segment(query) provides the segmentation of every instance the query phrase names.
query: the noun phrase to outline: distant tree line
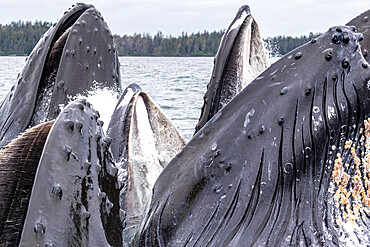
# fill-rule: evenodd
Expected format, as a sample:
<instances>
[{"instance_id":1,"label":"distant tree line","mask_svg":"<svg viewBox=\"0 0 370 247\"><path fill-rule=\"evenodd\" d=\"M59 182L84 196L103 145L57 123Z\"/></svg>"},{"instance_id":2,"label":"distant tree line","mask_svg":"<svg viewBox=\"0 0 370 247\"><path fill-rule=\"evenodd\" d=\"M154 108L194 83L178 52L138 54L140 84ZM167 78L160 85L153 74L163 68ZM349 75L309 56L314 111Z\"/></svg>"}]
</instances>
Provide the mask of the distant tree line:
<instances>
[{"instance_id":1,"label":"distant tree line","mask_svg":"<svg viewBox=\"0 0 370 247\"><path fill-rule=\"evenodd\" d=\"M117 48L119 54L125 56L214 56L217 52L220 41L225 31L217 31L211 32L205 31L203 32L193 33L189 35L183 32L181 36L177 37L169 36L164 36L162 32L159 32L155 35L153 37L148 34L135 34L132 36L125 35L121 37L117 35L114 36Z\"/></svg>"},{"instance_id":2,"label":"distant tree line","mask_svg":"<svg viewBox=\"0 0 370 247\"><path fill-rule=\"evenodd\" d=\"M9 55L13 54L20 55L29 55L40 38L49 28L52 24L48 22L37 21L33 22L27 21L25 22L21 21L13 22L9 24L5 25L0 25L0 55Z\"/></svg>"},{"instance_id":3,"label":"distant tree line","mask_svg":"<svg viewBox=\"0 0 370 247\"><path fill-rule=\"evenodd\" d=\"M115 42L117 46L117 51L120 56L214 56L217 52L220 42L225 30L209 32L207 31L189 34L183 32L181 36L176 37L170 36L165 36L161 31L153 36L149 34L119 35L114 35ZM33 22L27 21L18 21L3 25L0 24L0 55L26 55L30 54L33 48L41 37L53 23L38 21ZM267 48L273 56L280 55L284 55L293 49L320 35L311 33L307 36L303 35L300 37L280 36L264 39Z\"/></svg>"}]
</instances>

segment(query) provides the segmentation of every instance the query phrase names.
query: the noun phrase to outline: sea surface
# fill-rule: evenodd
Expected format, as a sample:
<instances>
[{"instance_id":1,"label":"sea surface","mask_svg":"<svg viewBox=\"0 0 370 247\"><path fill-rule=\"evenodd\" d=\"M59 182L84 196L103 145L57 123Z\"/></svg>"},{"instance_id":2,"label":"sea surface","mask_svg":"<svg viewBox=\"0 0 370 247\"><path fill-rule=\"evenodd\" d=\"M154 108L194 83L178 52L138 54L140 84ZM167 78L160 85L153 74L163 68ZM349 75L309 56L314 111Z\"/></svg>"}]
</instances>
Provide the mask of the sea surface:
<instances>
[{"instance_id":1,"label":"sea surface","mask_svg":"<svg viewBox=\"0 0 370 247\"><path fill-rule=\"evenodd\" d=\"M120 64L121 80L124 87L132 83L140 85L144 92L147 92L153 99L172 120L179 131L186 140L189 140L193 134L200 115L201 108L203 104L203 96L206 91L206 87L210 79L213 66L213 58L209 57L119 57ZM8 57L0 56L0 102L2 102L15 82L18 74L22 71L26 57ZM104 128L108 125L112 113L119 97L113 90L105 89L96 89L89 92L88 100L100 113L101 117L105 123Z\"/></svg>"}]
</instances>

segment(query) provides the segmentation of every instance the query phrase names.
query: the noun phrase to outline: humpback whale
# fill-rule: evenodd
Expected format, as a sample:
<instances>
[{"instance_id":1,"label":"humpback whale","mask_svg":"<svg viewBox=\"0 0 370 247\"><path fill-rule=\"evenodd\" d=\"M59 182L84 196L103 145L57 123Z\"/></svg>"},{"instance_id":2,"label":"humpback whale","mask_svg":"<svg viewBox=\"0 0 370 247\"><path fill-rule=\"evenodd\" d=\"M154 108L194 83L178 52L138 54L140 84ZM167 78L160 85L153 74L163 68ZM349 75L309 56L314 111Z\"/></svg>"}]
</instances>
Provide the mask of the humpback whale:
<instances>
[{"instance_id":1,"label":"humpback whale","mask_svg":"<svg viewBox=\"0 0 370 247\"><path fill-rule=\"evenodd\" d=\"M291 246L331 246L369 243L368 226L368 172L366 154L370 112L369 89L370 69L360 50L362 35L345 26L333 27L326 33L289 53L262 73L210 120L189 142L161 173L155 184L149 210L136 237L136 246L177 246L181 245L202 246L206 245L215 246Z\"/></svg>"},{"instance_id":2,"label":"humpback whale","mask_svg":"<svg viewBox=\"0 0 370 247\"><path fill-rule=\"evenodd\" d=\"M118 180L123 186L120 192L120 207L125 213L125 218L123 228L123 245L128 246L137 231L140 223L146 212L146 208L152 194L152 189L157 178L163 169L181 149L185 144L185 142L170 119L166 116L157 104L155 104L148 94L144 93L139 86L135 84L131 84L125 90L117 104L108 127L107 134L110 139L110 146L114 160L118 169Z\"/></svg>"},{"instance_id":3,"label":"humpback whale","mask_svg":"<svg viewBox=\"0 0 370 247\"><path fill-rule=\"evenodd\" d=\"M119 204L119 185L117 181L117 174L118 170L113 163L107 140L102 130L103 122L99 119L99 115L86 100L78 100L69 104L60 114L50 129L39 160L36 164L37 168L28 205L27 214L24 220L22 235L18 246L122 246L122 214ZM27 200L23 200L23 204L27 204ZM18 240L14 238L14 243Z\"/></svg>"},{"instance_id":4,"label":"humpback whale","mask_svg":"<svg viewBox=\"0 0 370 247\"><path fill-rule=\"evenodd\" d=\"M222 38L218 51L215 57L214 66L210 81L207 86L207 90L204 96L204 104L201 111L201 115L195 129L195 133L199 131L212 117L230 101L247 85L259 74L269 66L269 62L267 58L257 22L252 17L249 6L246 5L241 7Z\"/></svg>"},{"instance_id":5,"label":"humpback whale","mask_svg":"<svg viewBox=\"0 0 370 247\"><path fill-rule=\"evenodd\" d=\"M0 153L0 206L1 210L0 225L0 245L18 245L25 220L36 172L40 158L44 157L43 148L52 123L37 125L44 122L55 118L59 115L61 105L67 104L71 97L77 94L83 94L97 81L100 86L107 86L120 90L120 78L118 58L115 50L112 36L100 13L91 5L79 3L66 11L61 19L48 30L40 40L27 60L26 64L17 81L0 107L0 148L3 147L20 134L26 129L38 125L22 135ZM84 145L80 150L87 149Z\"/></svg>"},{"instance_id":6,"label":"humpback whale","mask_svg":"<svg viewBox=\"0 0 370 247\"><path fill-rule=\"evenodd\" d=\"M113 41L113 37L106 23L100 13L91 5L79 3L65 12L61 19L46 32L35 47L29 57L23 70L19 75L17 81L0 106L0 149L21 133L27 128L32 127L40 123L57 118L60 111L60 105L66 105L71 97L85 92L90 88L94 81L101 83L100 85L120 89L120 78L118 58Z\"/></svg>"},{"instance_id":7,"label":"humpback whale","mask_svg":"<svg viewBox=\"0 0 370 247\"><path fill-rule=\"evenodd\" d=\"M0 153L0 168L2 177L0 189L1 200L0 205L2 212L0 220L0 246L54 246L58 245L69 246L88 246L92 245L107 246L122 246L122 213L119 206L119 189L117 179L117 169L112 161L112 157L108 149L107 140L102 131L103 122L99 119L99 115L86 100L79 100L71 103L61 113L56 120L40 124L30 129L7 145Z\"/></svg>"}]
</instances>

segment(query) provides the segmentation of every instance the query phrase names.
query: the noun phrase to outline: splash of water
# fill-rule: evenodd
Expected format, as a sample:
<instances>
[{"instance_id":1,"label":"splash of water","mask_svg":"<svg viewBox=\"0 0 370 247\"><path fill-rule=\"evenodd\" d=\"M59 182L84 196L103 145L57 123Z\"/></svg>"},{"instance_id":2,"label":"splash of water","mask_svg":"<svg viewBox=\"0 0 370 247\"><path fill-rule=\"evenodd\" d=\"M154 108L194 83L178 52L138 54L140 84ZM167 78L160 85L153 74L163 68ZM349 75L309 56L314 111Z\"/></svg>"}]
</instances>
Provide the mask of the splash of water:
<instances>
[{"instance_id":1,"label":"splash of water","mask_svg":"<svg viewBox=\"0 0 370 247\"><path fill-rule=\"evenodd\" d=\"M100 118L104 123L103 127L103 131L106 132L109 123L114 110L119 98L119 91L115 88L102 87L100 83L95 82L90 90L83 94L79 94L73 97L70 97L69 100L71 101L84 98L90 103L91 103L95 110L98 110L100 114Z\"/></svg>"}]
</instances>

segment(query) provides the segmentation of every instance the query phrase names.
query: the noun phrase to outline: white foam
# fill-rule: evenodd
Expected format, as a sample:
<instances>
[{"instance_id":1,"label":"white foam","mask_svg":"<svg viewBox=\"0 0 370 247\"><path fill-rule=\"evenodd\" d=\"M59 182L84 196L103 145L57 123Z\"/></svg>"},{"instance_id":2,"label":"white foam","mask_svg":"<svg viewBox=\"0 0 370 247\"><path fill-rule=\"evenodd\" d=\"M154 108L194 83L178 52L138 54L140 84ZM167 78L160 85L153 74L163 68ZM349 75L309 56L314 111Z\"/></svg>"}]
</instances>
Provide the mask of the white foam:
<instances>
[{"instance_id":1,"label":"white foam","mask_svg":"<svg viewBox=\"0 0 370 247\"><path fill-rule=\"evenodd\" d=\"M108 88L106 87L102 88L98 87L97 83L91 90L87 92L86 96L84 95L78 95L72 98L71 100L79 99L84 98L90 103L91 103L95 110L98 110L100 115L100 119L104 122L103 129L104 132L106 132L109 123L114 110L118 100L118 93L113 89Z\"/></svg>"},{"instance_id":2,"label":"white foam","mask_svg":"<svg viewBox=\"0 0 370 247\"><path fill-rule=\"evenodd\" d=\"M244 127L248 127L247 126L250 121L250 117L254 115L255 111L252 107L251 111L249 111L246 115L244 123Z\"/></svg>"}]
</instances>

